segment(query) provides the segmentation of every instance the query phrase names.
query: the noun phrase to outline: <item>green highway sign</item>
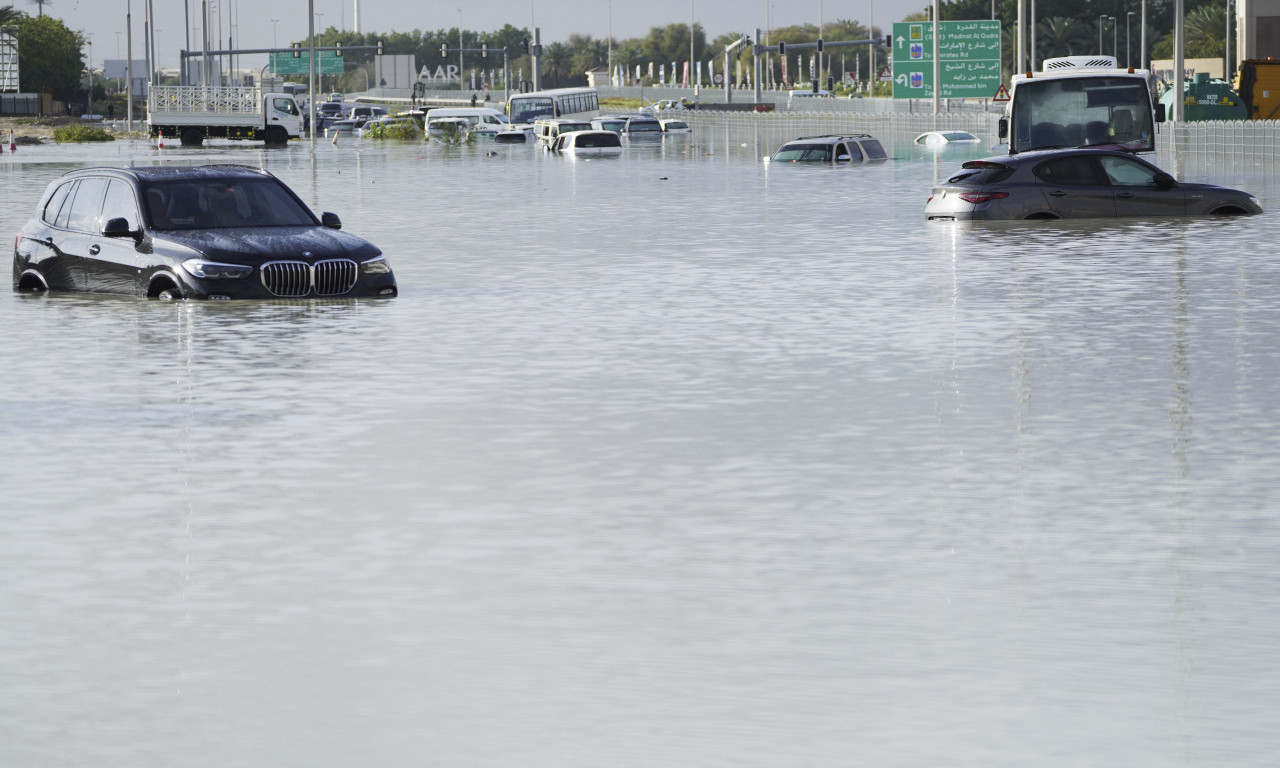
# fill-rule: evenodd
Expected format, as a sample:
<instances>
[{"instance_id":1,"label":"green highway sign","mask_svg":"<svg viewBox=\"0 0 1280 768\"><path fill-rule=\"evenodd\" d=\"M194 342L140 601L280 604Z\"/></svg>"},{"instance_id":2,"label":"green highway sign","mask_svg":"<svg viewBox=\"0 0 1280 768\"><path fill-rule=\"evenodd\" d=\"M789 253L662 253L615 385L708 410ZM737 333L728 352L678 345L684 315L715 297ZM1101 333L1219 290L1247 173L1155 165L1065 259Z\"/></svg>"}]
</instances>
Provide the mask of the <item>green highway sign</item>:
<instances>
[{"instance_id":1,"label":"green highway sign","mask_svg":"<svg viewBox=\"0 0 1280 768\"><path fill-rule=\"evenodd\" d=\"M1002 84L1000 68L1001 52L1001 22L997 19L939 22L940 98L992 98ZM892 55L893 95L895 99L921 99L933 97L933 22L895 22L893 26Z\"/></svg>"},{"instance_id":2,"label":"green highway sign","mask_svg":"<svg viewBox=\"0 0 1280 768\"><path fill-rule=\"evenodd\" d=\"M292 52L274 52L270 54L270 71L275 74L282 75L309 75L309 51L303 48L300 56L295 57ZM317 74L330 75L341 75L343 71L343 59L337 56L335 51L317 51Z\"/></svg>"}]
</instances>

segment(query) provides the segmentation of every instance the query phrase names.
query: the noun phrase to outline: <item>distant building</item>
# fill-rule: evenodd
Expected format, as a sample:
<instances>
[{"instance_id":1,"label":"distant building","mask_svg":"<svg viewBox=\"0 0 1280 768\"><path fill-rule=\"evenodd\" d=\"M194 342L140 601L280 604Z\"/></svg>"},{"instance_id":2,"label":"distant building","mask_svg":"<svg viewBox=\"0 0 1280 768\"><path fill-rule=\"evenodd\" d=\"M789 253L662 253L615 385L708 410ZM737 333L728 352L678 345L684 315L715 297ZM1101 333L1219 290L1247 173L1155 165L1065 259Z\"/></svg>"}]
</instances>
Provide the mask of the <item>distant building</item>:
<instances>
[{"instance_id":1,"label":"distant building","mask_svg":"<svg viewBox=\"0 0 1280 768\"><path fill-rule=\"evenodd\" d=\"M597 88L611 85L610 74L607 67L599 67L585 72L588 87L593 87Z\"/></svg>"},{"instance_id":2,"label":"distant building","mask_svg":"<svg viewBox=\"0 0 1280 768\"><path fill-rule=\"evenodd\" d=\"M1186 58L1184 62L1184 79L1194 79L1195 74L1205 74L1214 79L1223 79L1224 65L1223 58ZM1159 79L1167 83L1174 82L1173 60L1169 59L1151 61L1150 68Z\"/></svg>"},{"instance_id":3,"label":"distant building","mask_svg":"<svg viewBox=\"0 0 1280 768\"><path fill-rule=\"evenodd\" d=\"M1249 59L1280 58L1280 0L1237 0L1236 20L1237 24L1236 45L1232 56L1233 62Z\"/></svg>"}]
</instances>

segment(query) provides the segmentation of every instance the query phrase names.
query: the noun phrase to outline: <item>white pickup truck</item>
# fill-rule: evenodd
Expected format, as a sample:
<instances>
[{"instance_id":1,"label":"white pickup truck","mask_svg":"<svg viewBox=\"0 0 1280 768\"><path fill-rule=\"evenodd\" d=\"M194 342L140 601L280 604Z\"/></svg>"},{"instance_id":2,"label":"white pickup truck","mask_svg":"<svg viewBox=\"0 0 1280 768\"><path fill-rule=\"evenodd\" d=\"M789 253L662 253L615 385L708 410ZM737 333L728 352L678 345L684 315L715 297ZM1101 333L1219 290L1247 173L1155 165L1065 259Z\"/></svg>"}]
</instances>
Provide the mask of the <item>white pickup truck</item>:
<instances>
[{"instance_id":1,"label":"white pickup truck","mask_svg":"<svg viewBox=\"0 0 1280 768\"><path fill-rule=\"evenodd\" d=\"M286 93L265 93L256 87L230 86L152 86L148 98L148 131L152 138L178 138L183 146L200 146L206 137L262 141L269 145L285 145L290 138L297 138L301 135L302 113L293 95Z\"/></svg>"}]
</instances>

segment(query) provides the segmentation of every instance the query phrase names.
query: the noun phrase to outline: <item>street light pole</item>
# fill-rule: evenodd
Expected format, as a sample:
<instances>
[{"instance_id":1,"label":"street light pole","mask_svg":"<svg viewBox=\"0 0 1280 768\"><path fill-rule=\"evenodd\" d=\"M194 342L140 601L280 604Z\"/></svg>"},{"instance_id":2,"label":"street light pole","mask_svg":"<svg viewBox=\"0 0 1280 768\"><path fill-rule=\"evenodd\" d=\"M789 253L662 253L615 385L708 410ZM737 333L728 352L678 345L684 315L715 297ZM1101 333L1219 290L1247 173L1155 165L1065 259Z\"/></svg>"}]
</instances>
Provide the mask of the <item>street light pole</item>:
<instances>
[{"instance_id":1,"label":"street light pole","mask_svg":"<svg viewBox=\"0 0 1280 768\"><path fill-rule=\"evenodd\" d=\"M1113 57L1118 59L1118 18L1110 15L1109 18L1113 24Z\"/></svg>"},{"instance_id":2,"label":"street light pole","mask_svg":"<svg viewBox=\"0 0 1280 768\"><path fill-rule=\"evenodd\" d=\"M1224 69L1224 79L1230 82L1233 70L1232 66L1231 43L1232 15L1232 10L1233 0L1227 0L1226 7L1226 20L1224 38L1225 46Z\"/></svg>"},{"instance_id":3,"label":"street light pole","mask_svg":"<svg viewBox=\"0 0 1280 768\"><path fill-rule=\"evenodd\" d=\"M464 84L463 45L462 20L462 13L461 9L456 9L459 16L459 85L460 97Z\"/></svg>"},{"instance_id":4,"label":"street light pole","mask_svg":"<svg viewBox=\"0 0 1280 768\"><path fill-rule=\"evenodd\" d=\"M1107 16L1106 14L1100 14L1098 23L1099 47L1099 55L1101 56L1103 53L1102 30L1103 23Z\"/></svg>"},{"instance_id":5,"label":"street light pole","mask_svg":"<svg viewBox=\"0 0 1280 768\"><path fill-rule=\"evenodd\" d=\"M126 91L127 131L133 132L133 80L131 6L131 0L126 1L126 78L127 82Z\"/></svg>"},{"instance_id":6,"label":"street light pole","mask_svg":"<svg viewBox=\"0 0 1280 768\"><path fill-rule=\"evenodd\" d=\"M1147 0L1142 0L1141 12L1139 68L1147 69L1147 42L1146 38L1147 22Z\"/></svg>"},{"instance_id":7,"label":"street light pole","mask_svg":"<svg viewBox=\"0 0 1280 768\"><path fill-rule=\"evenodd\" d=\"M1131 48L1131 37L1130 33L1131 29L1131 21L1132 17L1136 13L1133 11L1126 11L1126 67L1132 67Z\"/></svg>"}]
</instances>

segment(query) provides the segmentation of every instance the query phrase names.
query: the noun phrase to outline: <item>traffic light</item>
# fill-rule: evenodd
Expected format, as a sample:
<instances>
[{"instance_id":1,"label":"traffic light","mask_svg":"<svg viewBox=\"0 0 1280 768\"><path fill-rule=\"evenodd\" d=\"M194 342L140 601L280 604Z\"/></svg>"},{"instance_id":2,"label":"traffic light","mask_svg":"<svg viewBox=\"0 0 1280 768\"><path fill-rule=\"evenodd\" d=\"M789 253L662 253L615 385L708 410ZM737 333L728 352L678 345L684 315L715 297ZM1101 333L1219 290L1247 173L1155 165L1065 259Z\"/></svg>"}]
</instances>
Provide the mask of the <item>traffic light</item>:
<instances>
[{"instance_id":1,"label":"traffic light","mask_svg":"<svg viewBox=\"0 0 1280 768\"><path fill-rule=\"evenodd\" d=\"M441 58L448 58L448 48L447 44L443 43L441 45L440 52Z\"/></svg>"},{"instance_id":2,"label":"traffic light","mask_svg":"<svg viewBox=\"0 0 1280 768\"><path fill-rule=\"evenodd\" d=\"M341 40L335 43L335 56L339 58L343 56L342 44Z\"/></svg>"},{"instance_id":3,"label":"traffic light","mask_svg":"<svg viewBox=\"0 0 1280 768\"><path fill-rule=\"evenodd\" d=\"M381 57L384 54L383 41L378 39L377 43L376 54Z\"/></svg>"},{"instance_id":4,"label":"traffic light","mask_svg":"<svg viewBox=\"0 0 1280 768\"><path fill-rule=\"evenodd\" d=\"M823 39L818 37L817 44L817 52L822 54L823 50Z\"/></svg>"},{"instance_id":5,"label":"traffic light","mask_svg":"<svg viewBox=\"0 0 1280 768\"><path fill-rule=\"evenodd\" d=\"M521 46L523 53L528 54L529 52L529 39L524 37L521 41Z\"/></svg>"},{"instance_id":6,"label":"traffic light","mask_svg":"<svg viewBox=\"0 0 1280 768\"><path fill-rule=\"evenodd\" d=\"M785 55L785 45L786 45L784 41L779 41L778 45L777 45L779 57Z\"/></svg>"},{"instance_id":7,"label":"traffic light","mask_svg":"<svg viewBox=\"0 0 1280 768\"><path fill-rule=\"evenodd\" d=\"M886 47L892 48L892 35L886 33L885 38L885 43L884 43Z\"/></svg>"},{"instance_id":8,"label":"traffic light","mask_svg":"<svg viewBox=\"0 0 1280 768\"><path fill-rule=\"evenodd\" d=\"M482 42L481 46L481 50L482 58L487 58L488 52L488 47L487 42Z\"/></svg>"},{"instance_id":9,"label":"traffic light","mask_svg":"<svg viewBox=\"0 0 1280 768\"><path fill-rule=\"evenodd\" d=\"M293 58L301 58L301 48L300 43L293 43L291 47L293 48Z\"/></svg>"}]
</instances>

